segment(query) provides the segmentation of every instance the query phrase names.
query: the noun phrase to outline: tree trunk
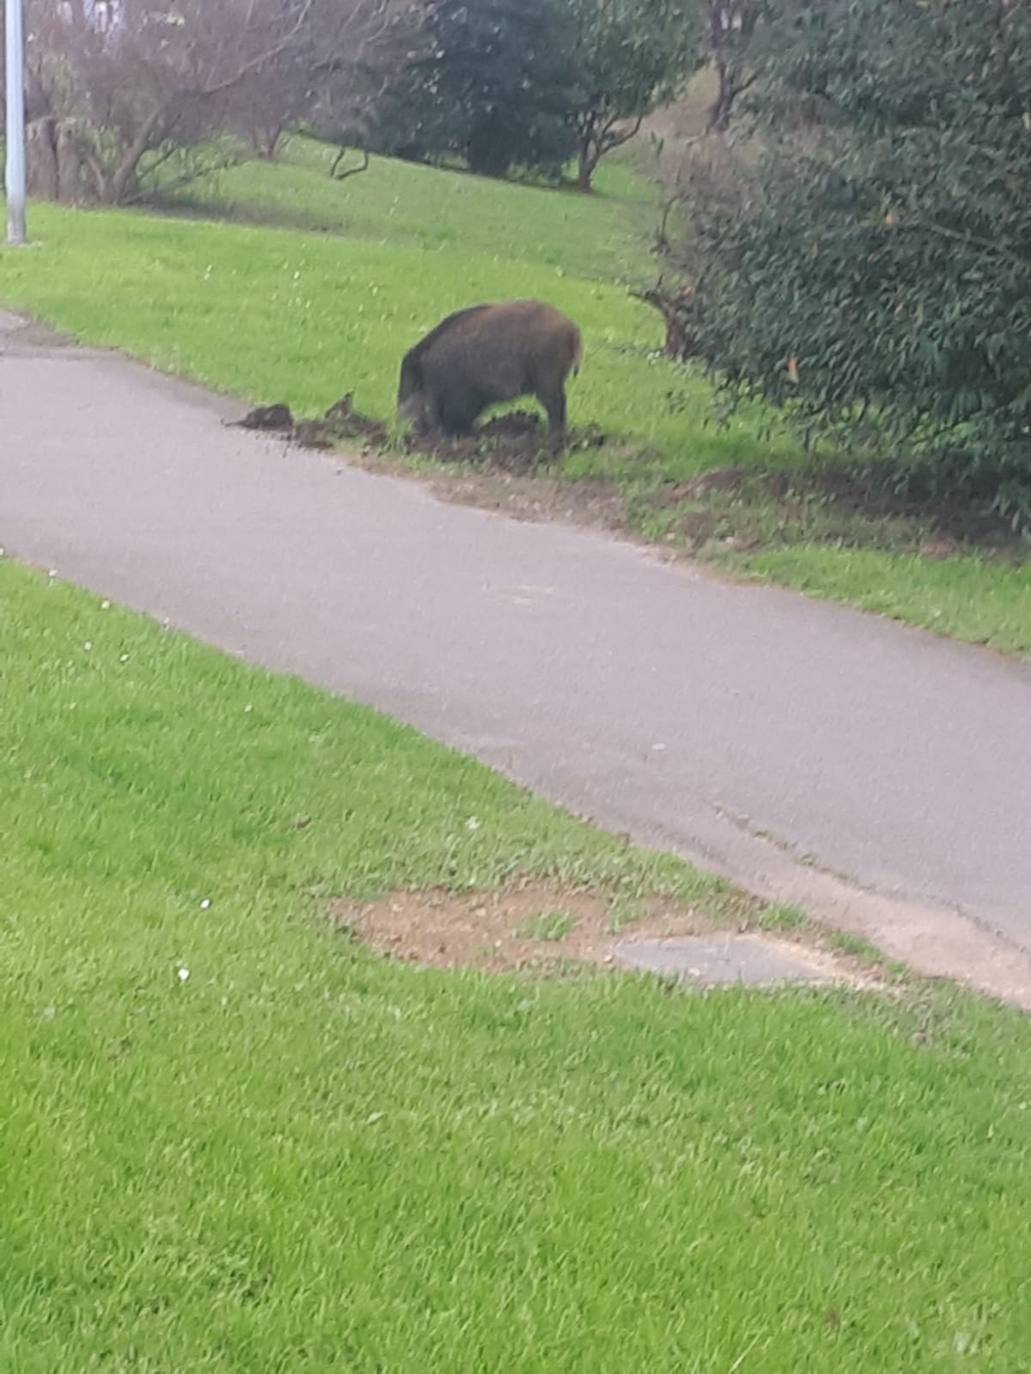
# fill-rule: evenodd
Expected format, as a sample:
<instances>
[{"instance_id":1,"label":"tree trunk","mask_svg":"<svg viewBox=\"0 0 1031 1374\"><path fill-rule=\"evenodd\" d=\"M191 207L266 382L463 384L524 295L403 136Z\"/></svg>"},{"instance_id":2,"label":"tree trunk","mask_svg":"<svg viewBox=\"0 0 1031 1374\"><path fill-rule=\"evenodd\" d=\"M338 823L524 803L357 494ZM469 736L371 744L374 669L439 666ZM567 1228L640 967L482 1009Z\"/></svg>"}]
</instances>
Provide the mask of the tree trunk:
<instances>
[{"instance_id":1,"label":"tree trunk","mask_svg":"<svg viewBox=\"0 0 1031 1374\"><path fill-rule=\"evenodd\" d=\"M263 160L273 162L277 160L281 142L286 131L281 128L273 129L255 130L252 135L252 143L259 157Z\"/></svg>"},{"instance_id":2,"label":"tree trunk","mask_svg":"<svg viewBox=\"0 0 1031 1374\"><path fill-rule=\"evenodd\" d=\"M140 161L147 151L159 146L165 123L165 111L160 107L153 110L141 125L133 142L123 150L122 155L116 166L104 179L106 183L102 199L108 204L117 205L124 204L136 186Z\"/></svg>"},{"instance_id":3,"label":"tree trunk","mask_svg":"<svg viewBox=\"0 0 1031 1374\"><path fill-rule=\"evenodd\" d=\"M725 132L728 127L736 94L736 75L732 64L718 58L715 63L718 77L718 90L716 98L708 111L707 129L711 132Z\"/></svg>"},{"instance_id":4,"label":"tree trunk","mask_svg":"<svg viewBox=\"0 0 1031 1374\"><path fill-rule=\"evenodd\" d=\"M593 176L598 164L598 157L589 142L583 142L579 151L577 182L577 190L585 194L591 193L593 189Z\"/></svg>"},{"instance_id":5,"label":"tree trunk","mask_svg":"<svg viewBox=\"0 0 1031 1374\"><path fill-rule=\"evenodd\" d=\"M59 120L50 116L31 122L28 128L28 153L29 193L35 198L75 205L81 200L83 191L82 178L83 161L76 123L72 120Z\"/></svg>"},{"instance_id":6,"label":"tree trunk","mask_svg":"<svg viewBox=\"0 0 1031 1374\"><path fill-rule=\"evenodd\" d=\"M675 361L684 362L698 355L698 347L691 321L691 289L684 287L672 294L665 292L661 286L637 294L638 298L653 306L662 316L666 329L666 335L663 352L669 358Z\"/></svg>"},{"instance_id":7,"label":"tree trunk","mask_svg":"<svg viewBox=\"0 0 1031 1374\"><path fill-rule=\"evenodd\" d=\"M78 204L83 194L82 173L82 155L78 131L74 122L69 120L62 120L57 127L56 147L58 175L58 195L61 202L67 204Z\"/></svg>"},{"instance_id":8,"label":"tree trunk","mask_svg":"<svg viewBox=\"0 0 1031 1374\"><path fill-rule=\"evenodd\" d=\"M27 131L27 152L28 192L31 197L54 202L59 199L59 181L55 127L56 122L52 116L30 122Z\"/></svg>"}]
</instances>

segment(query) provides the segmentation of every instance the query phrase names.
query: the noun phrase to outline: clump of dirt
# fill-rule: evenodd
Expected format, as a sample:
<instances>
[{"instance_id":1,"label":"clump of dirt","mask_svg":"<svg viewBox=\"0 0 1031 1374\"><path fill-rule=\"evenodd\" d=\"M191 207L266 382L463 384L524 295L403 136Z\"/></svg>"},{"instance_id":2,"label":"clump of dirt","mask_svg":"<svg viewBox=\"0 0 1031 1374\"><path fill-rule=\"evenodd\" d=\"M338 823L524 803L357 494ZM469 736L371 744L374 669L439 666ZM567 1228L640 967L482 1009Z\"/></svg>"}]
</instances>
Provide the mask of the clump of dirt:
<instances>
[{"instance_id":1,"label":"clump of dirt","mask_svg":"<svg viewBox=\"0 0 1031 1374\"><path fill-rule=\"evenodd\" d=\"M664 505L677 505L684 501L698 499L712 492L738 492L747 482L755 480L756 474L754 470L739 466L720 469L712 469L689 481L678 483L666 488L661 494L660 503Z\"/></svg>"},{"instance_id":2,"label":"clump of dirt","mask_svg":"<svg viewBox=\"0 0 1031 1374\"><path fill-rule=\"evenodd\" d=\"M231 426L283 435L300 446L326 450L331 449L339 443L360 441L368 445L382 444L389 434L386 425L363 415L354 408L352 394L347 394L331 406L321 418L296 420L288 405L281 403L255 408Z\"/></svg>"},{"instance_id":3,"label":"clump of dirt","mask_svg":"<svg viewBox=\"0 0 1031 1374\"><path fill-rule=\"evenodd\" d=\"M612 951L620 926L620 912L610 899L598 893L538 883L511 887L497 892L456 895L440 890L398 892L381 901L362 905L336 903L331 912L337 925L377 951L397 959L450 970L468 968L491 972L557 972L571 963L604 967L614 964ZM704 933L713 928L701 915L660 898L651 898L634 905L630 914L634 937L664 937Z\"/></svg>"},{"instance_id":4,"label":"clump of dirt","mask_svg":"<svg viewBox=\"0 0 1031 1374\"><path fill-rule=\"evenodd\" d=\"M359 413L353 406L353 396L349 393L331 406L320 419L304 420L294 425L291 436L294 442L307 448L330 449L341 443L358 441L367 446L376 446L384 443L388 436L387 425Z\"/></svg>"},{"instance_id":5,"label":"clump of dirt","mask_svg":"<svg viewBox=\"0 0 1031 1374\"><path fill-rule=\"evenodd\" d=\"M233 422L228 426L267 432L288 432L294 429L294 418L288 405L281 403L254 408L238 421Z\"/></svg>"}]
</instances>

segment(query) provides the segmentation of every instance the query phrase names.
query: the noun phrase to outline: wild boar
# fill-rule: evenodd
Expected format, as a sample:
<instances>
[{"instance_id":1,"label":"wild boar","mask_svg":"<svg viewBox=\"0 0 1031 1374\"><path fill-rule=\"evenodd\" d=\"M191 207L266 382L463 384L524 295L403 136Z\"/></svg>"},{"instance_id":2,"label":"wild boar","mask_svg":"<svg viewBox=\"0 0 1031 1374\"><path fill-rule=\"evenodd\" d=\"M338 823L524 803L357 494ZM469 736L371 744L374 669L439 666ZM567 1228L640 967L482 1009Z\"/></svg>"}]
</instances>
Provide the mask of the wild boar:
<instances>
[{"instance_id":1,"label":"wild boar","mask_svg":"<svg viewBox=\"0 0 1031 1374\"><path fill-rule=\"evenodd\" d=\"M447 317L409 351L402 362L398 400L398 417L422 434L466 435L485 408L524 396L535 396L547 413L551 446L560 447L565 432L566 416L565 384L571 372L578 372L582 357L581 331L571 320L543 302L529 300L473 306Z\"/></svg>"}]
</instances>

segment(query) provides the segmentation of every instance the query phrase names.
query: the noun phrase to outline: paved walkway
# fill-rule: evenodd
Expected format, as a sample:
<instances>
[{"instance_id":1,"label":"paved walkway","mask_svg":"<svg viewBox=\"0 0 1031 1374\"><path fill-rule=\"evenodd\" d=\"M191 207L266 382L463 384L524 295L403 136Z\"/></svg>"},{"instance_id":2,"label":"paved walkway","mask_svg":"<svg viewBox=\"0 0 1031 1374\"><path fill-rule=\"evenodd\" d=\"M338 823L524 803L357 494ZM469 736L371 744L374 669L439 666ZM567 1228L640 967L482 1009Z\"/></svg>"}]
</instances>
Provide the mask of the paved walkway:
<instances>
[{"instance_id":1,"label":"paved walkway","mask_svg":"<svg viewBox=\"0 0 1031 1374\"><path fill-rule=\"evenodd\" d=\"M929 972L952 973L1031 1005L1031 668L780 590L732 585L590 532L520 522L438 501L417 483L376 476L221 424L240 409L113 356L68 348L0 316L0 542L8 551L270 668L286 669L381 709L486 762L581 814L724 872L761 894L797 902Z\"/></svg>"}]
</instances>

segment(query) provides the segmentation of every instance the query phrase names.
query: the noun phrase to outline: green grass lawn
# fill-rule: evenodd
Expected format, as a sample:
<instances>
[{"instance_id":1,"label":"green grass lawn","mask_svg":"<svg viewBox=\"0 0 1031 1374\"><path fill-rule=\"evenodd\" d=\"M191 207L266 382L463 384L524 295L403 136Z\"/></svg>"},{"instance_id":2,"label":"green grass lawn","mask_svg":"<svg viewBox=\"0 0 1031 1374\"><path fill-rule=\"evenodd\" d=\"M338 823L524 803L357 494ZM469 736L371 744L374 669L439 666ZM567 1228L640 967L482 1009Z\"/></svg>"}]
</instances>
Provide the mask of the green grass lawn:
<instances>
[{"instance_id":1,"label":"green grass lawn","mask_svg":"<svg viewBox=\"0 0 1031 1374\"><path fill-rule=\"evenodd\" d=\"M401 727L284 678L269 677L78 592L1 562L0 934L4 973L0 994L0 1369L25 1374L102 1370L159 1374L427 1371L807 1371L1026 1371L1031 1348L1030 1021L951 991L904 988L889 997L843 993L672 995L651 981L601 976L545 981L423 971L377 958L332 929L325 902L410 887L490 888L521 872L628 893L665 890L719 913L727 891L679 864L628 850Z\"/></svg>"},{"instance_id":2,"label":"green grass lawn","mask_svg":"<svg viewBox=\"0 0 1031 1374\"><path fill-rule=\"evenodd\" d=\"M119 348L251 402L288 401L298 413L318 413L348 390L360 409L382 418L392 414L400 357L442 315L473 300L540 295L573 315L584 328L587 361L570 393L573 425L596 424L620 441L615 450L573 453L559 470L564 478L605 483L624 498L630 529L652 535L663 522L673 543L697 517L689 497L680 512L667 507L668 491L714 468L800 470L798 445L757 411L717 424L709 384L655 356L662 334L657 314L629 295L629 286L652 278L655 268L647 252L654 195L632 161L616 159L602 169L596 198L375 158L368 173L335 183L324 172L334 152L310 140L294 139L280 163L247 163L183 193L172 216L119 212L76 213L47 206L35 206L31 225L39 247L24 253L0 253L0 303L27 311L82 339ZM1031 614L1025 569L961 554L951 560L950 585L994 589L979 605L955 596L937 600L938 572L924 573L924 559L896 556L920 548L922 530L907 526L901 551L897 533L878 520L796 527L776 505L745 509L723 510L714 537L697 552L720 555L741 526L762 532L763 554L747 563L753 572L967 638L1031 654Z\"/></svg>"}]
</instances>

